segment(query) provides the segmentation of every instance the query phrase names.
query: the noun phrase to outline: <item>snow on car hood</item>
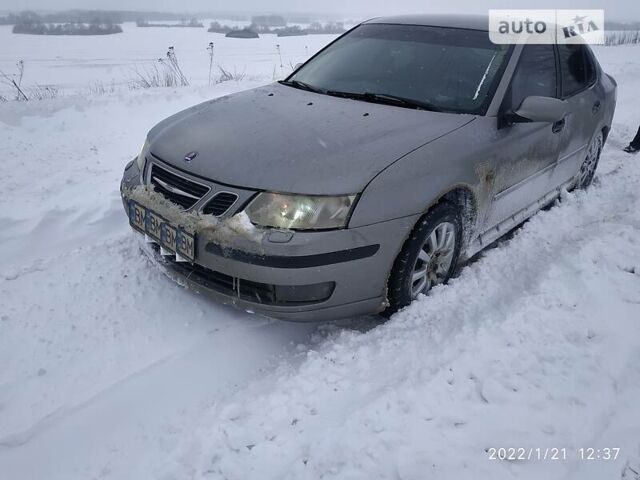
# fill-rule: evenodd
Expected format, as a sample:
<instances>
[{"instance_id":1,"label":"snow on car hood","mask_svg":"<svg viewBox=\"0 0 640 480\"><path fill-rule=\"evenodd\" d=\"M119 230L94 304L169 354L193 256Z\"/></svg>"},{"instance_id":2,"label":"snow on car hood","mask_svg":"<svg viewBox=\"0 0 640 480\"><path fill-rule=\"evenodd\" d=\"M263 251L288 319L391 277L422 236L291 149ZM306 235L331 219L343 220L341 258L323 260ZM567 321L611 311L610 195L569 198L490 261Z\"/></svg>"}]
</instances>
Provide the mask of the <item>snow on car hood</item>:
<instances>
[{"instance_id":1,"label":"snow on car hood","mask_svg":"<svg viewBox=\"0 0 640 480\"><path fill-rule=\"evenodd\" d=\"M250 188L306 194L346 194L360 192L374 176L407 153L470 122L474 116L429 112L327 96L284 86L277 83L203 103L167 118L152 129L149 135L152 155L178 168L223 183ZM184 155L194 151L199 153L193 161L185 162Z\"/></svg>"}]
</instances>

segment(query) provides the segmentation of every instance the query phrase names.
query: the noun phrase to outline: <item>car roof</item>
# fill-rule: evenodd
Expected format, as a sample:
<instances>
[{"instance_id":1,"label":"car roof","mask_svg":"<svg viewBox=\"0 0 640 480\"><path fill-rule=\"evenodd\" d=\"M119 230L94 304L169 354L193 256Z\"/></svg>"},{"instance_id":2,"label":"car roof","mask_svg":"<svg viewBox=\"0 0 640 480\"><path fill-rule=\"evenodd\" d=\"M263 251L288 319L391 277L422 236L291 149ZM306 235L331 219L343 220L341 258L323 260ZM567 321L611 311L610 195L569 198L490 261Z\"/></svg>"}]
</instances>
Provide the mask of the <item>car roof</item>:
<instances>
[{"instance_id":1,"label":"car roof","mask_svg":"<svg viewBox=\"0 0 640 480\"><path fill-rule=\"evenodd\" d=\"M472 29L484 31L488 31L489 22L487 15L453 14L414 14L410 15L387 16L375 18L362 22L368 24L391 24L412 25L431 26L455 28Z\"/></svg>"}]
</instances>

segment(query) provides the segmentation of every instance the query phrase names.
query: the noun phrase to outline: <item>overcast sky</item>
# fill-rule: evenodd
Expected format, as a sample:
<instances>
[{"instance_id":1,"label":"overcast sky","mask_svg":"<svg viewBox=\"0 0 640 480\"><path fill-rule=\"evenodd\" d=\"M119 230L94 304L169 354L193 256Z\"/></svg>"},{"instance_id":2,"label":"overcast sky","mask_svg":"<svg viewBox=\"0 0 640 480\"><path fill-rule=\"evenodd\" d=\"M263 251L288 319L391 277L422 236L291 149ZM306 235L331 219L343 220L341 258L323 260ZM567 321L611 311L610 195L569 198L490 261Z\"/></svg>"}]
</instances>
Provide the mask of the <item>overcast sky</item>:
<instances>
[{"instance_id":1,"label":"overcast sky","mask_svg":"<svg viewBox=\"0 0 640 480\"><path fill-rule=\"evenodd\" d=\"M166 0L0 0L0 11L17 11L27 9L47 11L74 8L93 9L143 10L182 12L227 11L239 12L282 13L290 12L301 13L329 13L348 16L373 16L381 14L420 12L464 12L477 13L485 11L489 8L536 8L605 9L605 17L614 20L640 20L640 0L472 0L322 0L317 2L308 0Z\"/></svg>"}]
</instances>

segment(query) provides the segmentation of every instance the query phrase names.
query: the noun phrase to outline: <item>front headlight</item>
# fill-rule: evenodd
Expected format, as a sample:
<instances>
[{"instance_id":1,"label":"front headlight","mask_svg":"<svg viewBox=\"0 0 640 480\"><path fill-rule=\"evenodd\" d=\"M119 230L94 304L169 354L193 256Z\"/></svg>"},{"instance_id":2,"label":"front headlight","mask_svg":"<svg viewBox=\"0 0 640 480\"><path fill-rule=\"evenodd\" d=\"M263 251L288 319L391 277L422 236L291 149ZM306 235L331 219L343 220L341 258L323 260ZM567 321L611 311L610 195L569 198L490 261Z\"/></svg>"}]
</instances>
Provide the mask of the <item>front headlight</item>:
<instances>
[{"instance_id":1,"label":"front headlight","mask_svg":"<svg viewBox=\"0 0 640 480\"><path fill-rule=\"evenodd\" d=\"M262 226L298 230L313 230L342 228L346 227L350 212L355 200L356 195L336 196L309 196L284 194L264 192L257 195L245 210L252 223Z\"/></svg>"},{"instance_id":2,"label":"front headlight","mask_svg":"<svg viewBox=\"0 0 640 480\"><path fill-rule=\"evenodd\" d=\"M147 154L149 151L149 140L145 138L145 141L141 150L137 158L137 165L140 171L142 172L144 167L145 162L145 158Z\"/></svg>"}]
</instances>

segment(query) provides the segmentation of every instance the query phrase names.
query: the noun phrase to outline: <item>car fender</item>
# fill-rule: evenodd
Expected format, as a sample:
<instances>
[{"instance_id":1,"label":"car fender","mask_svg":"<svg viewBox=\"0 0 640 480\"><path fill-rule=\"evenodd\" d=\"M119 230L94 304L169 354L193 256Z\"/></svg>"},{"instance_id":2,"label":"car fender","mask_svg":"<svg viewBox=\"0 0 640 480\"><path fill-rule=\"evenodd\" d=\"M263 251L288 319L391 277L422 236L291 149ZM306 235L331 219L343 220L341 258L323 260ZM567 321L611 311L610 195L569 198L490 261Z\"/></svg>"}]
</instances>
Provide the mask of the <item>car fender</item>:
<instances>
[{"instance_id":1,"label":"car fender","mask_svg":"<svg viewBox=\"0 0 640 480\"><path fill-rule=\"evenodd\" d=\"M362 226L396 218L425 213L432 206L450 192L459 189L464 189L471 194L475 210L474 221L470 226L472 231L476 230L478 221L483 218L491 196L492 181L488 158L498 154L492 150L493 137L497 136L496 119L491 117L476 117L473 122L412 152L391 165L372 180L361 194L350 221L349 227Z\"/></svg>"}]
</instances>

